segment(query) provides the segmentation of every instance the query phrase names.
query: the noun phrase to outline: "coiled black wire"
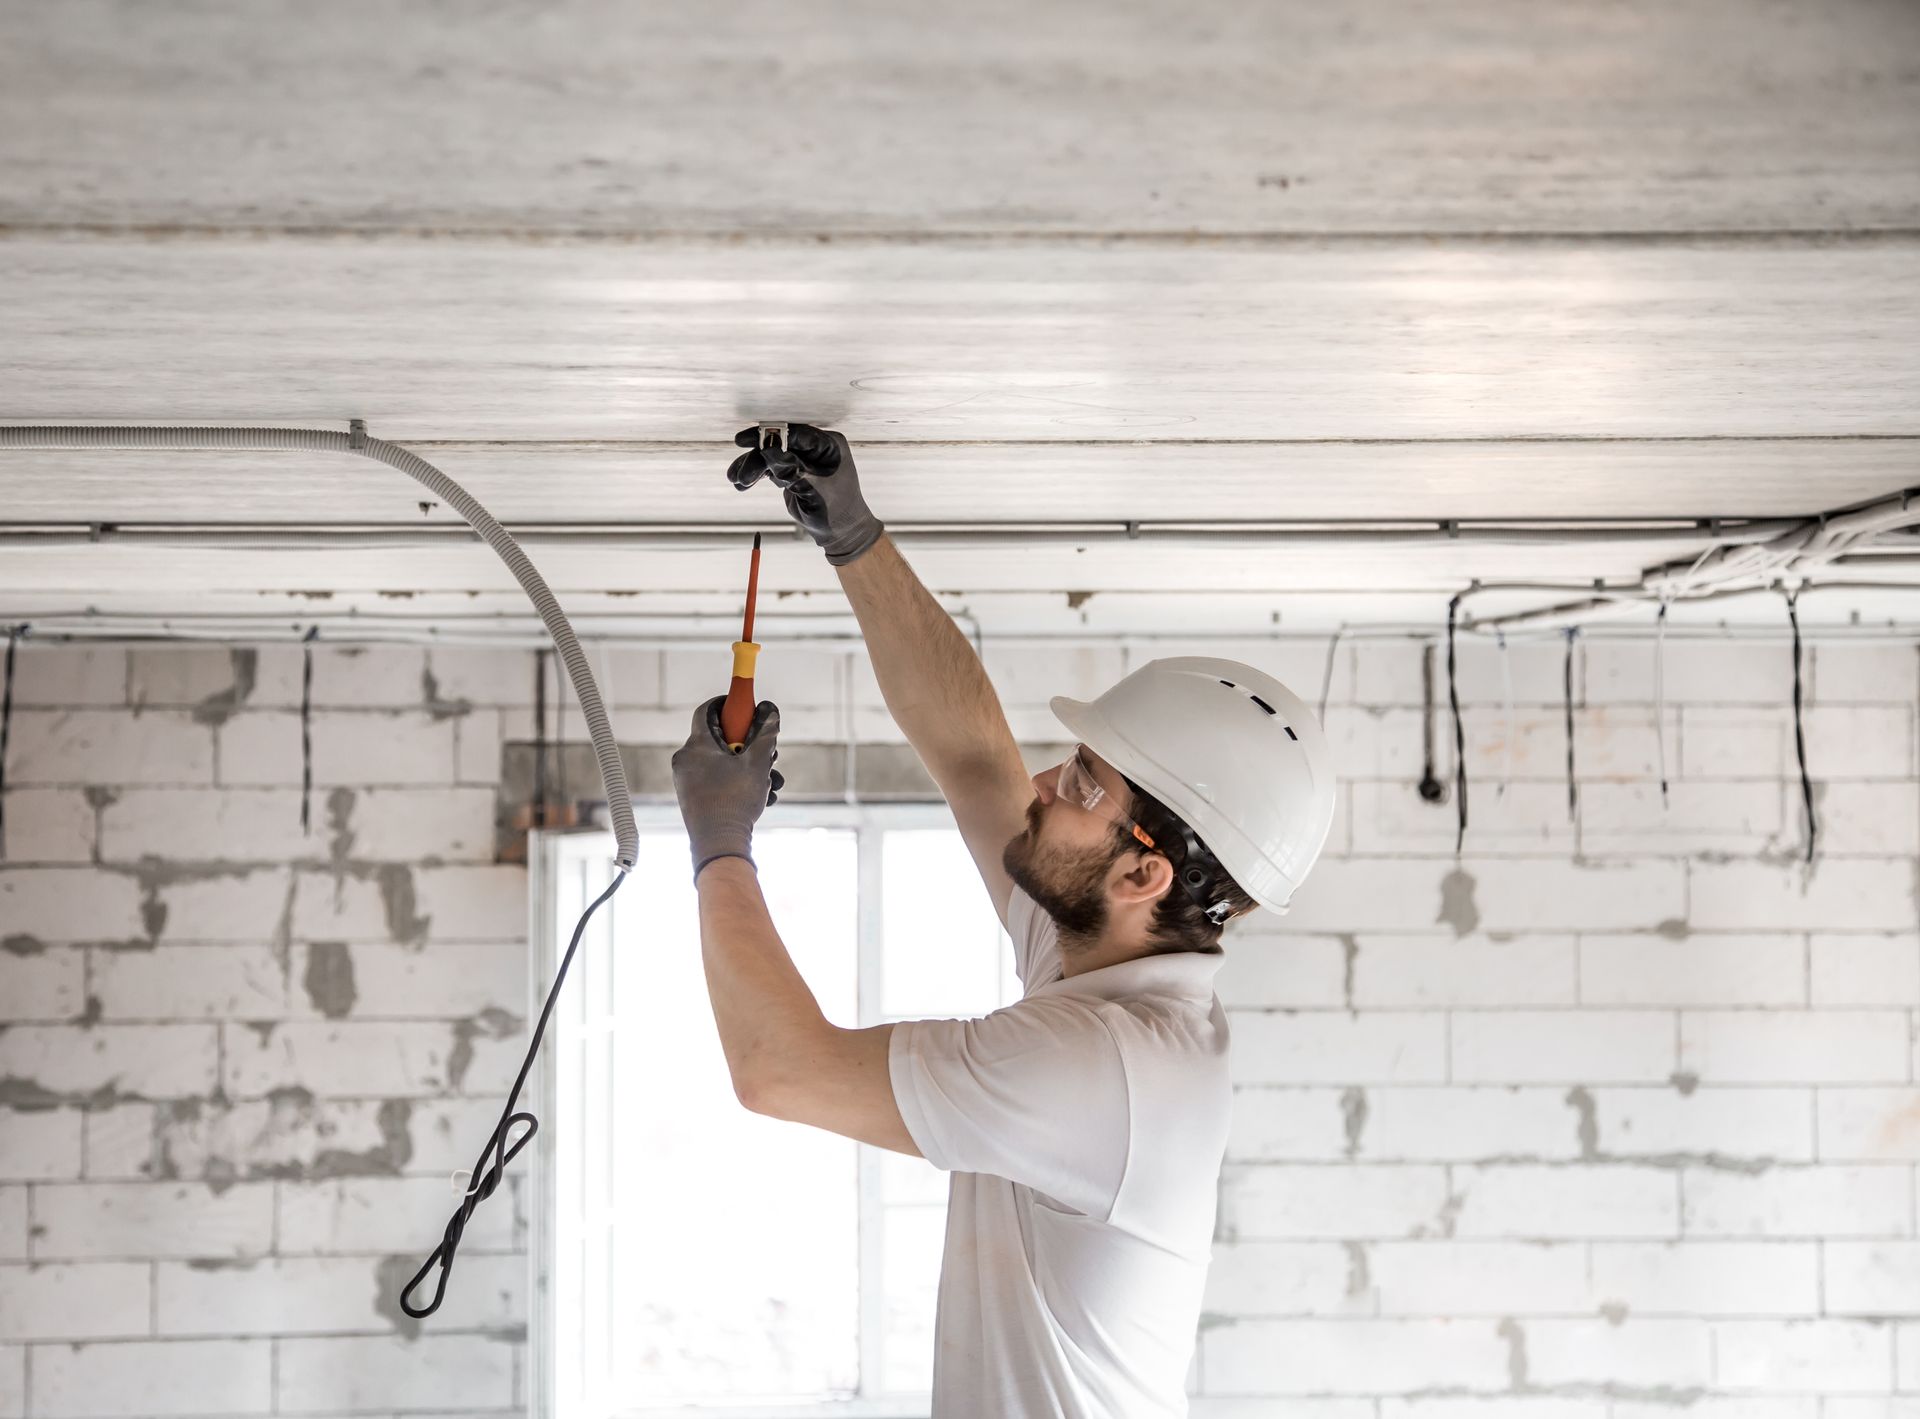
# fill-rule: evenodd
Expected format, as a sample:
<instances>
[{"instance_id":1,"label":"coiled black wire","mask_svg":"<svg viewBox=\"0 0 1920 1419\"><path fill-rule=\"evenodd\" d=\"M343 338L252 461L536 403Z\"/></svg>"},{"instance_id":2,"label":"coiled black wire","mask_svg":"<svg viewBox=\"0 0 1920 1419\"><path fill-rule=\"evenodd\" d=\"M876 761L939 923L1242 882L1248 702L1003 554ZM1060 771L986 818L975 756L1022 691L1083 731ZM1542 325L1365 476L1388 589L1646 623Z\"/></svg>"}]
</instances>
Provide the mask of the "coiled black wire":
<instances>
[{"instance_id":1,"label":"coiled black wire","mask_svg":"<svg viewBox=\"0 0 1920 1419\"><path fill-rule=\"evenodd\" d=\"M456 1252L466 1225L480 1203L493 1194L504 1177L506 1167L538 1131L538 1120L531 1112L514 1109L541 1043L551 1014L579 942L593 913L616 892L628 874L623 866L603 893L586 908L575 928L546 999L527 1052L499 1119L476 1161L465 1195L447 1223L442 1239L402 1291L398 1300L405 1314L418 1320L434 1313L442 1302ZM439 1272L433 1298L423 1307L416 1307L407 1299L437 1264ZM506 1141L514 1125L523 1122L527 1126L509 1148Z\"/></svg>"}]
</instances>

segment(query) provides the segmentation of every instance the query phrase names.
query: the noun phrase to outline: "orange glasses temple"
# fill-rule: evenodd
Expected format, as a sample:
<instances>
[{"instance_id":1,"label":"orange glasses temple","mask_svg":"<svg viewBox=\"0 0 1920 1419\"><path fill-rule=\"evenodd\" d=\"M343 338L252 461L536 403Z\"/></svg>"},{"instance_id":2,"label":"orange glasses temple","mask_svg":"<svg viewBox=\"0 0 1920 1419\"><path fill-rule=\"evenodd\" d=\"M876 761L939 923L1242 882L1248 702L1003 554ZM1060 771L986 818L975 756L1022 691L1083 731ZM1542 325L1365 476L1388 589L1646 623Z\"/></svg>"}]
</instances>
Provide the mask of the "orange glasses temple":
<instances>
[{"instance_id":1,"label":"orange glasses temple","mask_svg":"<svg viewBox=\"0 0 1920 1419\"><path fill-rule=\"evenodd\" d=\"M1150 849L1157 849L1156 841L1126 814L1119 815L1126 823L1133 837ZM1080 747L1077 746L1069 762L1076 764L1081 772L1091 782L1098 786L1098 782L1081 756Z\"/></svg>"}]
</instances>

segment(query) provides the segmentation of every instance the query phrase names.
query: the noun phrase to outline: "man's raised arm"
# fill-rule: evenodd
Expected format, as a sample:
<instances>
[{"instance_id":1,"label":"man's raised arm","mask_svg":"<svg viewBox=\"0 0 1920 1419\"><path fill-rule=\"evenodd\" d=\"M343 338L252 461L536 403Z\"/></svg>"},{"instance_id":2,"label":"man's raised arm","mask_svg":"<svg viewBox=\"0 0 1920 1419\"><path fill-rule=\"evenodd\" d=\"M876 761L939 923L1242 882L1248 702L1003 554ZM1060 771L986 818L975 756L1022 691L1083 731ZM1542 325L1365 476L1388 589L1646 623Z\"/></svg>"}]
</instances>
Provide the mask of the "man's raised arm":
<instances>
[{"instance_id":1,"label":"man's raised arm","mask_svg":"<svg viewBox=\"0 0 1920 1419\"><path fill-rule=\"evenodd\" d=\"M946 800L1003 926L1009 923L1012 882L1003 862L1006 844L1025 831L1035 790L997 696L972 645L919 580L862 499L850 449L842 435L799 424L789 426L787 450L758 449L757 431L743 431L736 441L751 449L728 470L736 487L747 487L764 473L782 488L790 513L827 554L856 613L885 703Z\"/></svg>"}]
</instances>

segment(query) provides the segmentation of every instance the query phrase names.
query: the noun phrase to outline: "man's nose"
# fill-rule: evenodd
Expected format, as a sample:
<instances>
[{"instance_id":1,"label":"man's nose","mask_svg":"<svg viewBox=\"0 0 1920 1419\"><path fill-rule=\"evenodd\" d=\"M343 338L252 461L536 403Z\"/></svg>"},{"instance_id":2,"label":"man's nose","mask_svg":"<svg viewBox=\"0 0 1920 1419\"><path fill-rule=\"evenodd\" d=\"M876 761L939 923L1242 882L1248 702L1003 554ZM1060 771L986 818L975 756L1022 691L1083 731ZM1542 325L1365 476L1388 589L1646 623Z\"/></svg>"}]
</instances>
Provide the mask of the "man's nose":
<instances>
[{"instance_id":1,"label":"man's nose","mask_svg":"<svg viewBox=\"0 0 1920 1419\"><path fill-rule=\"evenodd\" d=\"M1056 796L1060 766L1055 765L1034 775L1032 780L1038 797L1043 807L1050 805Z\"/></svg>"}]
</instances>

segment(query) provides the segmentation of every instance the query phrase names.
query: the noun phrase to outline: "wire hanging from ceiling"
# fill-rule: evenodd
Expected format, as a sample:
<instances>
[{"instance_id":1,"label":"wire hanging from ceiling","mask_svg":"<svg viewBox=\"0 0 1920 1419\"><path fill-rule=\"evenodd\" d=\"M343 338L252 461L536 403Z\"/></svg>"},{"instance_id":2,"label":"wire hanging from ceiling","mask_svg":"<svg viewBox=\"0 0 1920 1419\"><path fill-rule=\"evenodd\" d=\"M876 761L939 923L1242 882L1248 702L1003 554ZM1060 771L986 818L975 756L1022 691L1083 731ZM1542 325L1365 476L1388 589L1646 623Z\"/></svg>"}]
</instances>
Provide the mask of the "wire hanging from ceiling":
<instances>
[{"instance_id":1,"label":"wire hanging from ceiling","mask_svg":"<svg viewBox=\"0 0 1920 1419\"><path fill-rule=\"evenodd\" d=\"M318 626L311 626L302 638L302 693L300 711L302 758L301 824L303 836L310 836L310 804L312 785L312 754L311 721L313 666L313 643L319 635Z\"/></svg>"},{"instance_id":2,"label":"wire hanging from ceiling","mask_svg":"<svg viewBox=\"0 0 1920 1419\"><path fill-rule=\"evenodd\" d=\"M1456 620L1459 607L1465 593L1459 593L1450 600L1448 610L1448 689L1455 740L1455 772L1457 803L1457 827L1455 855L1460 856L1468 819L1464 736L1458 701L1455 647Z\"/></svg>"},{"instance_id":3,"label":"wire hanging from ceiling","mask_svg":"<svg viewBox=\"0 0 1920 1419\"><path fill-rule=\"evenodd\" d=\"M1795 744L1807 824L1806 859L1810 864L1813 859L1817 827L1810 781L1807 768L1802 718L1801 648L1796 606L1800 588L1796 586L1793 590L1784 592L1789 618L1793 631L1793 707Z\"/></svg>"},{"instance_id":4,"label":"wire hanging from ceiling","mask_svg":"<svg viewBox=\"0 0 1920 1419\"><path fill-rule=\"evenodd\" d=\"M1656 741L1658 756L1659 780L1663 812L1668 808L1668 781L1665 750L1664 681L1664 642L1670 598L1662 594L1658 613L1654 667Z\"/></svg>"},{"instance_id":5,"label":"wire hanging from ceiling","mask_svg":"<svg viewBox=\"0 0 1920 1419\"><path fill-rule=\"evenodd\" d=\"M25 634L27 628L23 624L8 627L4 669L0 671L0 858L4 858L6 850L5 809L7 751L11 725L15 666L15 654L18 640Z\"/></svg>"},{"instance_id":6,"label":"wire hanging from ceiling","mask_svg":"<svg viewBox=\"0 0 1920 1419\"><path fill-rule=\"evenodd\" d=\"M1577 823L1577 793L1575 773L1575 745L1573 702L1573 670L1575 641L1578 634L1578 627L1568 627L1565 632L1566 644L1563 671L1563 693L1565 712L1565 730L1569 823Z\"/></svg>"}]
</instances>

